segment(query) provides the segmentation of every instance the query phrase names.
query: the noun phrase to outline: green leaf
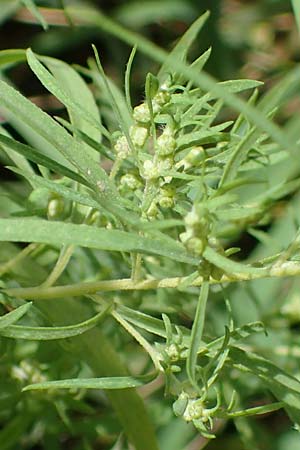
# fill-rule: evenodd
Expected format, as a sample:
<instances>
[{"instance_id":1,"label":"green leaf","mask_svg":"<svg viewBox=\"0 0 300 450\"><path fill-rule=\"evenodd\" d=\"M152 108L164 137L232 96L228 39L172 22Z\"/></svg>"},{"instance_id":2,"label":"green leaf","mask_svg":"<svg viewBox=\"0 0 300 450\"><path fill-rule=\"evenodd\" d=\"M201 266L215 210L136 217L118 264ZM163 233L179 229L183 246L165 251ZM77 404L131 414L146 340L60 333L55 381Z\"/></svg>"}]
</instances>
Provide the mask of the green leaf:
<instances>
[{"instance_id":1,"label":"green leaf","mask_svg":"<svg viewBox=\"0 0 300 450\"><path fill-rule=\"evenodd\" d=\"M23 391L35 390L56 389L102 389L107 390L123 389L134 388L142 386L154 380L157 374L154 373L141 376L135 376L92 378L85 379L83 378L61 380L45 382L41 383L37 383L26 386Z\"/></svg>"},{"instance_id":2,"label":"green leaf","mask_svg":"<svg viewBox=\"0 0 300 450\"><path fill-rule=\"evenodd\" d=\"M0 19L0 24L3 24L5 21L16 13L20 6L20 4L19 0L1 0Z\"/></svg>"},{"instance_id":3,"label":"green leaf","mask_svg":"<svg viewBox=\"0 0 300 450\"><path fill-rule=\"evenodd\" d=\"M122 92L118 88L113 81L109 79L106 75L102 66L98 51L95 45L92 45L95 57L95 63L93 62L90 63L92 70L93 77L95 82L100 88L104 92L108 102L114 113L117 122L120 128L125 135L127 140L133 151L135 150L131 143L131 139L129 133L129 127L132 123L132 117L128 108Z\"/></svg>"},{"instance_id":4,"label":"green leaf","mask_svg":"<svg viewBox=\"0 0 300 450\"><path fill-rule=\"evenodd\" d=\"M32 304L32 302L29 302L8 313L3 316L0 316L0 329L3 329L12 325L20 319L28 311Z\"/></svg>"},{"instance_id":5,"label":"green leaf","mask_svg":"<svg viewBox=\"0 0 300 450\"><path fill-rule=\"evenodd\" d=\"M108 147L92 139L86 134L74 127L74 126L64 119L56 116L55 119L60 123L68 130L75 134L77 139L79 138L85 143L97 152L109 159L113 161L115 160L115 156Z\"/></svg>"},{"instance_id":6,"label":"green leaf","mask_svg":"<svg viewBox=\"0 0 300 450\"><path fill-rule=\"evenodd\" d=\"M75 336L80 335L85 332L96 326L99 322L105 318L109 311L112 305L109 305L99 313L90 319L75 325L71 325L60 327L33 327L16 325L12 325L0 330L0 334L3 336L16 339L35 340L52 340L69 338Z\"/></svg>"},{"instance_id":7,"label":"green leaf","mask_svg":"<svg viewBox=\"0 0 300 450\"><path fill-rule=\"evenodd\" d=\"M219 82L217 85L223 88L226 92L233 93L238 93L244 91L244 90L253 89L264 84L264 83L259 81L247 79L239 79L235 80L230 80L222 82ZM210 94L210 98L212 99L220 97L214 93L214 89Z\"/></svg>"},{"instance_id":8,"label":"green leaf","mask_svg":"<svg viewBox=\"0 0 300 450\"><path fill-rule=\"evenodd\" d=\"M136 234L123 231L92 227L92 226L58 222L53 222L37 219L0 219L0 241L27 242L35 242L46 243L52 245L74 245L111 251L130 252L134 251L148 254L165 256L175 260L197 265L199 263L198 259L193 257L186 253L183 246L174 241L174 243L169 239L147 238Z\"/></svg>"},{"instance_id":9,"label":"green leaf","mask_svg":"<svg viewBox=\"0 0 300 450\"><path fill-rule=\"evenodd\" d=\"M61 154L64 155L63 161L65 161L68 168L77 167L78 171L87 179L89 184L93 186L97 199L103 207L119 217L124 221L130 222L137 227L139 220L136 215L132 215L121 206L124 202L120 196L115 185L110 181L106 172L87 155L79 142L75 139L62 127L49 116L28 100L13 88L0 79L0 98L3 107L7 110L15 117L52 145L57 150L58 160L61 161ZM56 160L55 152L52 158Z\"/></svg>"},{"instance_id":10,"label":"green leaf","mask_svg":"<svg viewBox=\"0 0 300 450\"><path fill-rule=\"evenodd\" d=\"M31 173L33 173L33 169L30 164L26 157L25 157L19 153L14 151L8 145L8 147L2 143L1 147L5 152L8 156L15 164L19 169L25 170ZM0 127L0 136L3 135L8 137L11 138L10 134L6 131L6 129L1 126Z\"/></svg>"},{"instance_id":11,"label":"green leaf","mask_svg":"<svg viewBox=\"0 0 300 450\"><path fill-rule=\"evenodd\" d=\"M41 13L40 12L33 0L21 0L22 2L30 12L42 26L45 31L49 30L48 29L48 24Z\"/></svg>"},{"instance_id":12,"label":"green leaf","mask_svg":"<svg viewBox=\"0 0 300 450\"><path fill-rule=\"evenodd\" d=\"M1 450L10 450L15 447L19 444L22 437L26 432L30 422L31 422L32 416L28 414L24 414L20 412L20 413L7 422L7 424L1 427L0 434Z\"/></svg>"},{"instance_id":13,"label":"green leaf","mask_svg":"<svg viewBox=\"0 0 300 450\"><path fill-rule=\"evenodd\" d=\"M16 169L12 167L7 167L12 171L26 178L30 184L34 187L39 186L47 188L49 191L54 192L60 195L64 198L68 200L73 201L99 210L99 204L88 195L65 186L64 185L23 170Z\"/></svg>"},{"instance_id":14,"label":"green leaf","mask_svg":"<svg viewBox=\"0 0 300 450\"><path fill-rule=\"evenodd\" d=\"M29 160L36 163L48 168L57 174L61 174L82 184L89 185L86 180L75 172L44 155L32 147L21 143L9 137L0 134L0 144L2 144L6 147L24 156Z\"/></svg>"},{"instance_id":15,"label":"green leaf","mask_svg":"<svg viewBox=\"0 0 300 450\"><path fill-rule=\"evenodd\" d=\"M232 361L237 368L245 370L254 374L260 378L277 399L285 404L285 408L290 417L295 423L300 424L300 381L296 378L288 374L270 361L256 354L236 347L232 347L229 354Z\"/></svg>"},{"instance_id":16,"label":"green leaf","mask_svg":"<svg viewBox=\"0 0 300 450\"><path fill-rule=\"evenodd\" d=\"M131 46L137 45L137 48L150 57L163 64L161 71L170 73L172 71L179 72L198 86L205 91L215 90L216 95L236 110L242 113L260 129L266 132L277 142L284 148L292 147L295 142L291 138L286 136L279 127L268 119L261 111L229 92L226 92L222 87L217 85L216 81L209 75L201 71L200 73L194 69L188 66L179 58L170 53L170 55L162 49L143 37L119 25L99 11L78 8L70 10L70 14L75 18L77 17L89 24L93 24L98 27L126 42ZM205 15L199 18L193 25L196 30L193 29L193 37L198 31L198 24L206 19ZM185 55L187 50L186 45L187 43L183 41L178 52L180 56Z\"/></svg>"},{"instance_id":17,"label":"green leaf","mask_svg":"<svg viewBox=\"0 0 300 450\"><path fill-rule=\"evenodd\" d=\"M166 329L163 320L158 319L139 311L134 310L122 305L117 305L116 307L119 314L125 319L129 322L138 327L147 331L152 334L166 338L167 337L166 333ZM189 339L189 330L183 327L179 327L185 339ZM172 333L176 334L175 326L172 326Z\"/></svg>"},{"instance_id":18,"label":"green leaf","mask_svg":"<svg viewBox=\"0 0 300 450\"><path fill-rule=\"evenodd\" d=\"M299 34L300 32L300 4L299 0L291 0L291 1L293 8L296 22Z\"/></svg>"},{"instance_id":19,"label":"green leaf","mask_svg":"<svg viewBox=\"0 0 300 450\"><path fill-rule=\"evenodd\" d=\"M96 124L101 124L98 107L90 90L84 81L76 71L69 65L57 59L46 57L40 57L41 60L52 73L58 85L65 93L71 101L81 106L79 111L72 108L68 105L66 105L71 122L73 124L74 128L81 131L97 142L101 142L101 132L92 125L85 114L86 110ZM86 148L86 152L97 162L99 162L99 155L89 148Z\"/></svg>"},{"instance_id":20,"label":"green leaf","mask_svg":"<svg viewBox=\"0 0 300 450\"><path fill-rule=\"evenodd\" d=\"M209 12L207 11L196 20L188 29L180 39L174 48L169 54L162 65L158 73L158 77L161 83L163 81L163 77L170 72L170 68L172 65L171 61L177 60L185 62L186 60L187 54L191 46L197 35L201 30L209 16Z\"/></svg>"},{"instance_id":21,"label":"green leaf","mask_svg":"<svg viewBox=\"0 0 300 450\"><path fill-rule=\"evenodd\" d=\"M195 15L195 11L192 5L183 0L165 0L162 2L159 0L148 0L147 2L133 1L124 3L115 10L115 18L126 26L133 28L140 28L146 25L164 21L170 22L176 20L189 21L193 19Z\"/></svg>"},{"instance_id":22,"label":"green leaf","mask_svg":"<svg viewBox=\"0 0 300 450\"><path fill-rule=\"evenodd\" d=\"M204 281L201 287L200 293L195 316L192 328L190 345L188 350L188 354L186 362L186 366L187 374L191 383L197 388L196 369L198 352L202 342L202 335L204 326L206 306L207 301L209 292L209 283L206 281Z\"/></svg>"},{"instance_id":23,"label":"green leaf","mask_svg":"<svg viewBox=\"0 0 300 450\"><path fill-rule=\"evenodd\" d=\"M203 254L204 258L227 273L233 276L237 276L237 277L242 279L242 275L261 275L265 274L267 277L268 271L267 269L263 269L252 267L248 265L242 264L229 259L221 255L211 248L207 246Z\"/></svg>"},{"instance_id":24,"label":"green leaf","mask_svg":"<svg viewBox=\"0 0 300 450\"><path fill-rule=\"evenodd\" d=\"M37 77L46 88L50 92L64 104L73 115L73 117L77 125L79 125L79 120L83 128L83 132L86 128L87 124L89 124L89 132L91 127L99 133L99 131L107 134L107 130L101 125L99 115L95 104L93 104L91 112L85 108L91 107L92 99L91 101L92 94L88 95L85 84L78 74L70 67L66 64L52 58L40 57L56 73L56 78L41 64L36 56L30 48L26 51L28 64ZM80 97L74 95L76 87L82 89L82 85L84 85L85 96L84 97L85 100L83 104L79 103ZM71 77L71 83L69 86L65 81L65 77Z\"/></svg>"},{"instance_id":25,"label":"green leaf","mask_svg":"<svg viewBox=\"0 0 300 450\"><path fill-rule=\"evenodd\" d=\"M9 49L5 50L1 50L0 53L0 66L4 66L26 61L26 51L22 49Z\"/></svg>"}]
</instances>

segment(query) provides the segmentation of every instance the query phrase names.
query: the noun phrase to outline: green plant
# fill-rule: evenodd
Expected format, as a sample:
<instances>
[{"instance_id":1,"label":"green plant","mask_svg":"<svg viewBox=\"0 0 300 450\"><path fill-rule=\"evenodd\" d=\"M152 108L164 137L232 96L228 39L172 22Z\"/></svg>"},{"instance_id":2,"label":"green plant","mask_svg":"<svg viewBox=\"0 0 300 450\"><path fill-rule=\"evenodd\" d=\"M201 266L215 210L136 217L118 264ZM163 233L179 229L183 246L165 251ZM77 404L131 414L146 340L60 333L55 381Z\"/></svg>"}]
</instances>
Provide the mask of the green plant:
<instances>
[{"instance_id":1,"label":"green plant","mask_svg":"<svg viewBox=\"0 0 300 450\"><path fill-rule=\"evenodd\" d=\"M68 116L50 117L4 81L0 81L1 109L10 128L1 127L0 142L3 158L17 179L1 186L0 252L1 304L0 332L2 349L1 382L4 394L0 399L3 428L0 432L2 448L14 448L21 443L26 448L43 441L46 448L61 448L60 435L66 428L78 441L78 448L92 449L98 439L103 448L110 448L118 438L117 448L128 448L127 438L137 450L183 449L198 431L209 443L232 418L247 448L260 448L254 424L246 417L283 408L297 429L300 423L300 384L297 371L298 341L291 325L299 322L298 282L299 266L299 170L295 162L299 148L298 116L291 119L280 128L273 119L279 106L296 93L300 83L300 71L297 67L261 98L259 94L260 81L238 80L217 83L201 70L210 55L210 49L189 65L187 53L208 15L198 18L169 54L95 12L73 10L72 15L109 31L134 46L125 71L125 94L105 75L96 48L86 67L72 67L56 59L20 50L1 51L0 61L3 66L25 60L44 87L64 105ZM130 92L131 71L137 48L162 64L157 74L146 75L144 101L133 108ZM248 259L242 241L243 236L252 235L258 243ZM148 403L151 420L141 397L151 396ZM174 428L180 427L181 435L174 443ZM80 74L92 83L94 97ZM91 390L105 390L107 397ZM153 428L160 429L158 441ZM238 110L237 116L225 106Z\"/></svg>"}]
</instances>

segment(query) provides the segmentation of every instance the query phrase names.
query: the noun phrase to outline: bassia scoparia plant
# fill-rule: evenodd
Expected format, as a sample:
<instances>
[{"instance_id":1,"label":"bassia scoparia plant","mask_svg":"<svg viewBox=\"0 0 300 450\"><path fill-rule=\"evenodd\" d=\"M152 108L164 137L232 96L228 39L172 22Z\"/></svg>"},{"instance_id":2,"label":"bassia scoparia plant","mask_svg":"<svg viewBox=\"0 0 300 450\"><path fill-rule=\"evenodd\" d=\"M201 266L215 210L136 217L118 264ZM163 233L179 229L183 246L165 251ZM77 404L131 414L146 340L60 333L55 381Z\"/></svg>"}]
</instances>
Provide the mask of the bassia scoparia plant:
<instances>
[{"instance_id":1,"label":"bassia scoparia plant","mask_svg":"<svg viewBox=\"0 0 300 450\"><path fill-rule=\"evenodd\" d=\"M262 83L251 80L234 80L217 83L202 71L211 50L188 63L188 50L208 16L201 16L186 32L170 54L99 16L86 14L87 19L134 45L125 72L124 94L105 74L96 49L86 68L70 66L56 59L35 54L32 50L1 51L0 62L4 65L26 60L41 84L66 107L59 117L50 117L5 81L0 81L1 113L6 121L0 133L1 158L14 174L14 181L1 184L0 253L1 294L1 385L6 394L0 398L3 448L13 448L21 442L27 449L39 442L47 442L46 448L58 448L59 435L66 431L89 450L98 439L103 448L111 448L117 439L118 448L181 450L200 433L202 446L220 434L232 420L248 448L258 448L256 423L249 417L282 409L296 429L300 426L299 340L292 326L300 320L298 276L300 272L299 251L299 116L287 120L280 129L275 120L281 105L299 90L300 69L294 68L273 88L261 95ZM145 94L141 104L131 104L131 76L135 55L139 49L162 64L156 74L148 73L145 80ZM246 251L245 236L253 238L253 252ZM174 443L174 430L181 430Z\"/></svg>"}]
</instances>

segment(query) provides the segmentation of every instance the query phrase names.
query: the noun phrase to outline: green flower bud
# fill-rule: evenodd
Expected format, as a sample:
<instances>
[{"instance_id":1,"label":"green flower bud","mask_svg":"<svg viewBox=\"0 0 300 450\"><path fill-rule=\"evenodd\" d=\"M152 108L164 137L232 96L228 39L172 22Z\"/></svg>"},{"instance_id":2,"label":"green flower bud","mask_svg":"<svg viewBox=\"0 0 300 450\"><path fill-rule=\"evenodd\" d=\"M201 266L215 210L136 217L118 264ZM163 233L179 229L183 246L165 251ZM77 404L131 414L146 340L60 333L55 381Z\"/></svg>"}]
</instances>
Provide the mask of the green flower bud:
<instances>
[{"instance_id":1,"label":"green flower bud","mask_svg":"<svg viewBox=\"0 0 300 450\"><path fill-rule=\"evenodd\" d=\"M146 103L142 103L134 108L133 113L133 117L135 121L146 124L150 122L150 112L147 104Z\"/></svg>"},{"instance_id":2,"label":"green flower bud","mask_svg":"<svg viewBox=\"0 0 300 450\"><path fill-rule=\"evenodd\" d=\"M204 148L201 146L193 148L189 152L184 159L184 161L189 167L196 166L201 162L202 162L204 154Z\"/></svg>"},{"instance_id":3,"label":"green flower bud","mask_svg":"<svg viewBox=\"0 0 300 450\"><path fill-rule=\"evenodd\" d=\"M160 174L158 168L154 163L152 160L146 160L143 165L143 178L148 179L154 179L158 178Z\"/></svg>"},{"instance_id":4,"label":"green flower bud","mask_svg":"<svg viewBox=\"0 0 300 450\"><path fill-rule=\"evenodd\" d=\"M48 204L49 196L49 190L45 188L38 188L33 190L30 194L28 198L28 201L33 208L37 208L46 209Z\"/></svg>"},{"instance_id":5,"label":"green flower bud","mask_svg":"<svg viewBox=\"0 0 300 450\"><path fill-rule=\"evenodd\" d=\"M193 233L190 229L180 234L179 237L183 244L186 244L190 238L191 239L193 237Z\"/></svg>"},{"instance_id":6,"label":"green flower bud","mask_svg":"<svg viewBox=\"0 0 300 450\"><path fill-rule=\"evenodd\" d=\"M133 145L137 146L138 147L143 147L143 146L145 143L148 136L148 129L144 127L135 125L130 127L130 132L129 130L131 140L132 140Z\"/></svg>"},{"instance_id":7,"label":"green flower bud","mask_svg":"<svg viewBox=\"0 0 300 450\"><path fill-rule=\"evenodd\" d=\"M114 149L116 153L118 158L123 159L125 159L130 153L130 148L128 144L127 140L125 136L122 136L118 138L116 144L114 145Z\"/></svg>"},{"instance_id":8,"label":"green flower bud","mask_svg":"<svg viewBox=\"0 0 300 450\"><path fill-rule=\"evenodd\" d=\"M189 229L190 226L192 228L197 225L199 221L199 217L197 213L195 208L193 208L186 216L184 220L186 225Z\"/></svg>"},{"instance_id":9,"label":"green flower bud","mask_svg":"<svg viewBox=\"0 0 300 450\"><path fill-rule=\"evenodd\" d=\"M155 219L157 217L158 213L159 212L155 202L152 202L148 210L147 211L147 216L151 219Z\"/></svg>"},{"instance_id":10,"label":"green flower bud","mask_svg":"<svg viewBox=\"0 0 300 450\"><path fill-rule=\"evenodd\" d=\"M187 241L186 246L187 250L197 255L202 255L203 251L204 251L205 245L202 239L201 238L193 237Z\"/></svg>"},{"instance_id":11,"label":"green flower bud","mask_svg":"<svg viewBox=\"0 0 300 450\"><path fill-rule=\"evenodd\" d=\"M174 152L176 148L176 140L175 140L173 131L168 127L167 126L161 135L157 140L155 149L158 154L162 156L166 156L174 153Z\"/></svg>"},{"instance_id":12,"label":"green flower bud","mask_svg":"<svg viewBox=\"0 0 300 450\"><path fill-rule=\"evenodd\" d=\"M171 97L169 92L166 90L162 90L160 89L158 93L155 96L153 100L154 104L156 102L158 105L162 107L163 106L167 103L169 102Z\"/></svg>"},{"instance_id":13,"label":"green flower bud","mask_svg":"<svg viewBox=\"0 0 300 450\"><path fill-rule=\"evenodd\" d=\"M138 189L139 188L141 184L140 182L135 175L131 174L125 174L125 175L121 177L120 182L122 186L125 186L132 190Z\"/></svg>"},{"instance_id":14,"label":"green flower bud","mask_svg":"<svg viewBox=\"0 0 300 450\"><path fill-rule=\"evenodd\" d=\"M51 199L50 199L48 203L47 215L49 220L56 220L62 218L62 217L64 213L64 200L60 197L56 197Z\"/></svg>"},{"instance_id":15,"label":"green flower bud","mask_svg":"<svg viewBox=\"0 0 300 450\"><path fill-rule=\"evenodd\" d=\"M177 400L173 403L173 410L175 415L178 416L183 416L188 405L189 399L188 393L182 392L179 396Z\"/></svg>"},{"instance_id":16,"label":"green flower bud","mask_svg":"<svg viewBox=\"0 0 300 450\"><path fill-rule=\"evenodd\" d=\"M183 415L183 418L188 422L201 418L203 414L203 407L199 400L189 400L188 404Z\"/></svg>"},{"instance_id":17,"label":"green flower bud","mask_svg":"<svg viewBox=\"0 0 300 450\"><path fill-rule=\"evenodd\" d=\"M163 172L167 171L173 168L174 166L174 159L172 156L168 156L166 157L160 157L158 163L158 169L160 173Z\"/></svg>"},{"instance_id":18,"label":"green flower bud","mask_svg":"<svg viewBox=\"0 0 300 450\"><path fill-rule=\"evenodd\" d=\"M165 209L170 208L174 206L174 201L172 197L171 197L164 196L160 198L159 203L160 206Z\"/></svg>"},{"instance_id":19,"label":"green flower bud","mask_svg":"<svg viewBox=\"0 0 300 450\"><path fill-rule=\"evenodd\" d=\"M170 359L171 362L177 362L180 357L180 352L178 348L175 344L171 344L167 347L166 347L165 351Z\"/></svg>"}]
</instances>

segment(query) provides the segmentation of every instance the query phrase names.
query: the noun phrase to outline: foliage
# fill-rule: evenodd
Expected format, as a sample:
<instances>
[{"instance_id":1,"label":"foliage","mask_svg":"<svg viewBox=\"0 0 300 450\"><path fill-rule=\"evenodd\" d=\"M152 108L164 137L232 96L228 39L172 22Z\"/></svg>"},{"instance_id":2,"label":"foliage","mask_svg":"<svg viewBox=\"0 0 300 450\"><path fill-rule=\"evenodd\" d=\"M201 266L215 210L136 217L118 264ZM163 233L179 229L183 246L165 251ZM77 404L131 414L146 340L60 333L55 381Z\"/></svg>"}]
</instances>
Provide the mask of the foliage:
<instances>
[{"instance_id":1,"label":"foliage","mask_svg":"<svg viewBox=\"0 0 300 450\"><path fill-rule=\"evenodd\" d=\"M299 321L299 169L296 163L299 146L298 114L277 125L276 114L299 91L300 71L296 65L273 87L261 95L261 82L247 79L218 82L202 70L210 56L209 49L189 63L188 52L208 18L207 12L196 20L169 53L93 9L65 9L66 19L80 28L99 28L132 45L124 77L124 91L105 73L95 45L86 67L73 67L53 57L39 55L31 50L3 50L0 55L3 71L25 60L38 80L62 105L59 117L44 112L5 80L0 80L1 113L5 122L0 135L0 157L12 174L10 181L1 183L0 260L2 314L0 318L1 353L0 440L3 449L30 448L60 449L66 439L71 448L129 448L130 443L138 450L182 450L195 440L203 449L233 421L239 434L235 446L254 449L264 449L265 424L249 417L283 410L286 427L300 428L299 340L296 332ZM138 51L160 63L158 70L146 74L144 100L135 106L131 95L135 58ZM47 23L32 1L23 2L46 29ZM270 448L277 448L276 435L269 432ZM245 244L245 238L254 240L251 253Z\"/></svg>"}]
</instances>

